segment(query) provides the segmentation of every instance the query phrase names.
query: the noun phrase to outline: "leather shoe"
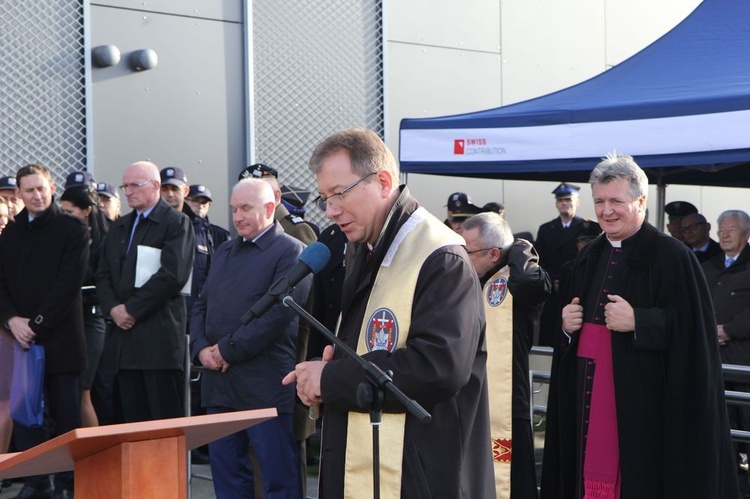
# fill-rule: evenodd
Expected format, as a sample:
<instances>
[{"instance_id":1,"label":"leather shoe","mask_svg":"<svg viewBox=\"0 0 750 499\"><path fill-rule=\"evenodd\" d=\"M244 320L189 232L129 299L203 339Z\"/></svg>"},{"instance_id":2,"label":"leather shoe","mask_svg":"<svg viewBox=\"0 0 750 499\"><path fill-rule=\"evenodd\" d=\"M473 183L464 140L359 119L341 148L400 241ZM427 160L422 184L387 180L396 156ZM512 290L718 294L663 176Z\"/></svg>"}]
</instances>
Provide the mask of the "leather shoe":
<instances>
[{"instance_id":1,"label":"leather shoe","mask_svg":"<svg viewBox=\"0 0 750 499\"><path fill-rule=\"evenodd\" d=\"M55 489L55 490L52 496L52 499L73 499L74 495L72 490L68 489Z\"/></svg>"},{"instance_id":2,"label":"leather shoe","mask_svg":"<svg viewBox=\"0 0 750 499\"><path fill-rule=\"evenodd\" d=\"M16 499L48 499L52 498L53 490L51 486L45 488L41 488L30 486L25 484L16 497Z\"/></svg>"}]
</instances>

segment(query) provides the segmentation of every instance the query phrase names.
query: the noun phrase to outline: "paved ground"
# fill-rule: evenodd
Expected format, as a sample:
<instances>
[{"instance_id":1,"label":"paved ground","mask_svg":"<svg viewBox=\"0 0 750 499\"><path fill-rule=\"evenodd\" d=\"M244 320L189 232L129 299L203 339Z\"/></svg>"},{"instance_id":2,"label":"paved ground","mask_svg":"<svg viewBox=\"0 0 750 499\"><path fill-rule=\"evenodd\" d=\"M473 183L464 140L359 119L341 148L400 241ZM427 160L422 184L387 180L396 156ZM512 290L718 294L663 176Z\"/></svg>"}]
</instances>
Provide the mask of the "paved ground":
<instances>
[{"instance_id":1,"label":"paved ground","mask_svg":"<svg viewBox=\"0 0 750 499\"><path fill-rule=\"evenodd\" d=\"M192 477L190 483L190 499L215 499L215 495L213 489L213 484L211 480L211 474L209 465L192 465ZM0 494L0 499L9 499L15 497L23 485L15 482L3 488ZM317 497L316 492L317 476L313 475L308 475L308 499L314 499Z\"/></svg>"}]
</instances>

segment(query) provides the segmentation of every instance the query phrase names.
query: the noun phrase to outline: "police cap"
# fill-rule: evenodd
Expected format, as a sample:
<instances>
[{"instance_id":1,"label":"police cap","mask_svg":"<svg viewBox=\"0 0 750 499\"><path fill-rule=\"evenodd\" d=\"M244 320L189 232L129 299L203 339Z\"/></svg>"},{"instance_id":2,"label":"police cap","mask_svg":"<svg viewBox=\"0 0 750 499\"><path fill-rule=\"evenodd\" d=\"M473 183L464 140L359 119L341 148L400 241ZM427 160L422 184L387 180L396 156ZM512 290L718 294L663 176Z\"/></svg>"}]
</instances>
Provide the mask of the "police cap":
<instances>
[{"instance_id":1,"label":"police cap","mask_svg":"<svg viewBox=\"0 0 750 499\"><path fill-rule=\"evenodd\" d=\"M562 182L552 191L556 199L564 199L579 195L580 187L576 185L564 182Z\"/></svg>"},{"instance_id":2,"label":"police cap","mask_svg":"<svg viewBox=\"0 0 750 499\"><path fill-rule=\"evenodd\" d=\"M249 166L243 169L238 176L238 180L242 180L246 178L260 178L267 177L271 176L278 179L278 173L276 169L265 164L261 163L257 163Z\"/></svg>"}]
</instances>

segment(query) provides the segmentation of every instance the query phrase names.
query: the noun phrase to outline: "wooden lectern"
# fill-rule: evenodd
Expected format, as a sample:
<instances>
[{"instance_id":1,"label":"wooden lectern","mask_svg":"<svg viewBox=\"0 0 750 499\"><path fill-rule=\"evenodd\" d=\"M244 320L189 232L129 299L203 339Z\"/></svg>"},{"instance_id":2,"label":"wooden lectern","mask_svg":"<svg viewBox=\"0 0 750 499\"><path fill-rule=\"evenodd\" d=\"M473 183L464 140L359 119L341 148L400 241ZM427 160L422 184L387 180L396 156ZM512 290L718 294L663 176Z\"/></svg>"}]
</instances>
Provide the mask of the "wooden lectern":
<instances>
[{"instance_id":1,"label":"wooden lectern","mask_svg":"<svg viewBox=\"0 0 750 499\"><path fill-rule=\"evenodd\" d=\"M125 498L130 499L187 499L187 451L277 416L276 408L266 409L236 412L97 427L76 429L24 452L0 455L0 479L52 473L75 470L75 497L79 499Z\"/></svg>"}]
</instances>

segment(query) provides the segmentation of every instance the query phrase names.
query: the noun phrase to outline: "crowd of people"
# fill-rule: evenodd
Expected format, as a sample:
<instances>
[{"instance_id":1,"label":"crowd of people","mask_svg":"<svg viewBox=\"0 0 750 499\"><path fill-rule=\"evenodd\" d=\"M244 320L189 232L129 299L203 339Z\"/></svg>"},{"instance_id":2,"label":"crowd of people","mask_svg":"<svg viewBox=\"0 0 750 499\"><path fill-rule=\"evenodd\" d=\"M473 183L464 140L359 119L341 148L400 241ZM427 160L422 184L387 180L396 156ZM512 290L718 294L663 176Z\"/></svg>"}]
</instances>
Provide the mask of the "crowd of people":
<instances>
[{"instance_id":1,"label":"crowd of people","mask_svg":"<svg viewBox=\"0 0 750 499\"><path fill-rule=\"evenodd\" d=\"M669 203L669 236L646 222L647 178L632 158L613 154L594 167L590 178L597 221L577 217L581 187L563 181L553 192L559 216L539 227L538 234L513 234L499 202L476 207L464 192L450 194L444 222L425 210L400 181L396 160L375 132L353 128L330 135L315 147L308 165L319 187L313 202L333 223L322 229L304 219L310 192L279 182L279 170L260 162L242 170L229 202L235 236L207 219L213 198L205 184L190 185L183 169L139 161L125 168L119 189L82 171L70 172L58 201L50 170L31 164L0 180L0 449L22 451L78 427L275 407L279 417L210 443L207 450L217 498L305 498L307 440L316 430L315 417L322 419L318 498L366 497L373 488L371 412L381 411L379 485L383 497L514 498L544 498L626 499L648 497L738 498L738 470L747 469L747 451L731 444L720 362L750 364L749 216L740 210L727 210L717 219L719 241L711 240L711 225L690 202ZM331 248L331 259L317 275L304 277L289 294L355 352L390 375L395 385L431 415L429 422L420 421L389 391L363 396L371 382L359 362L320 338L293 310L278 303L247 323L242 316L294 267L305 247L318 240ZM45 423L36 428L12 422L10 402L13 366L32 342L45 347ZM541 483L537 480L530 402L529 351L534 343L554 346ZM26 477L19 498L73 497L73 474ZM186 359L203 370L190 408L184 406ZM750 429L750 409L732 406L731 417L737 428ZM727 382L727 388L748 391L747 383Z\"/></svg>"}]
</instances>

